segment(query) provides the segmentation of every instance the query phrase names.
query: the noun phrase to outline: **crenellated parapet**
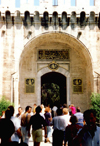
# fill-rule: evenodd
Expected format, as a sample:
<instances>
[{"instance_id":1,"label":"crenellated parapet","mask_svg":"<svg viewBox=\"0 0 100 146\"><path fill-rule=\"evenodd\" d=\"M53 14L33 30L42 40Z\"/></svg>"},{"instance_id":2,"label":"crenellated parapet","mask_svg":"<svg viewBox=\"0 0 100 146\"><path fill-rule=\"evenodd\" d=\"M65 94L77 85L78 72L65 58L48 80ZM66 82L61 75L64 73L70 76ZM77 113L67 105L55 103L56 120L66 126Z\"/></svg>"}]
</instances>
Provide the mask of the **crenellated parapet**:
<instances>
[{"instance_id":1,"label":"crenellated parapet","mask_svg":"<svg viewBox=\"0 0 100 146\"><path fill-rule=\"evenodd\" d=\"M92 25L91 24L95 25L99 27L100 23L100 13L95 13L95 11L91 11L88 13L87 13L83 10L77 13L77 11L73 11L69 13L68 11L61 11L63 12L54 11L51 13L46 10L41 13L38 11L33 11L33 13L30 13L32 12L26 10L24 13L23 13L19 11L18 10L13 13L10 12L10 10L6 10L5 12L0 11L0 23L4 24L11 23L13 25L17 23L21 23L25 26L30 25L40 25L47 29L50 26L54 26L55 30L57 26L58 27L62 27L62 29L66 29L70 24L72 27L73 28L77 25L81 27L88 25Z\"/></svg>"}]
</instances>

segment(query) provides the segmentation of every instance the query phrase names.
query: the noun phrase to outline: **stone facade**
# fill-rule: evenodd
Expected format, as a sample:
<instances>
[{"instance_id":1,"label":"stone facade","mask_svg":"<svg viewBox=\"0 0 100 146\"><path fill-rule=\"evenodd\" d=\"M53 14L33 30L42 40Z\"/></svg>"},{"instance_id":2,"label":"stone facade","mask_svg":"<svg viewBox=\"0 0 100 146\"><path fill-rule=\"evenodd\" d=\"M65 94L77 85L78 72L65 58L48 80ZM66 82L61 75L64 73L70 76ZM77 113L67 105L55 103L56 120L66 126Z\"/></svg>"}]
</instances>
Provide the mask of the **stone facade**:
<instances>
[{"instance_id":1,"label":"stone facade","mask_svg":"<svg viewBox=\"0 0 100 146\"><path fill-rule=\"evenodd\" d=\"M92 92L100 93L100 48L100 17L99 10L100 4L99 0L95 0L94 6L90 6L90 0L87 0L86 2L78 0L76 2L76 6L71 6L71 0L58 0L58 6L52 6L52 0L40 0L39 6L34 6L33 0L29 0L26 3L25 0L20 0L20 7L18 8L15 7L15 1L13 0L5 0L1 0L0 9L0 94L6 96L10 101L15 103L16 111L19 105L25 108L26 105L31 105L32 107L34 103L39 104L41 103L41 77L47 73L52 72L52 70L48 68L48 64L54 60L38 60L38 50L58 50L69 49L69 60L60 60L54 61L60 65L58 69L53 72L63 74L66 78L66 101L68 106L71 102L76 106L81 106L82 111L90 107L90 96ZM25 92L25 78L35 78L35 92L29 94ZM78 94L73 93L73 78L82 79L83 83L83 92Z\"/></svg>"}]
</instances>

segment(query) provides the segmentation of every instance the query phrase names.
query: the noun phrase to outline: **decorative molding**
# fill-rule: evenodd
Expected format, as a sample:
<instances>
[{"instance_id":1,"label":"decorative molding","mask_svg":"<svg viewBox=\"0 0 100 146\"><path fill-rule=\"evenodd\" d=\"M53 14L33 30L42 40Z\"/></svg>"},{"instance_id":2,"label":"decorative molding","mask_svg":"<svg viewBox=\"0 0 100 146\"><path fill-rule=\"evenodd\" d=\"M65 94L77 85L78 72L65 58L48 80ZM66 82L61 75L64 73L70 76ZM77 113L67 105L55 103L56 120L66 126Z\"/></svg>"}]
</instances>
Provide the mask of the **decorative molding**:
<instances>
[{"instance_id":1,"label":"decorative molding","mask_svg":"<svg viewBox=\"0 0 100 146\"><path fill-rule=\"evenodd\" d=\"M49 69L53 70L57 70L59 66L55 61L52 61L48 66Z\"/></svg>"}]
</instances>

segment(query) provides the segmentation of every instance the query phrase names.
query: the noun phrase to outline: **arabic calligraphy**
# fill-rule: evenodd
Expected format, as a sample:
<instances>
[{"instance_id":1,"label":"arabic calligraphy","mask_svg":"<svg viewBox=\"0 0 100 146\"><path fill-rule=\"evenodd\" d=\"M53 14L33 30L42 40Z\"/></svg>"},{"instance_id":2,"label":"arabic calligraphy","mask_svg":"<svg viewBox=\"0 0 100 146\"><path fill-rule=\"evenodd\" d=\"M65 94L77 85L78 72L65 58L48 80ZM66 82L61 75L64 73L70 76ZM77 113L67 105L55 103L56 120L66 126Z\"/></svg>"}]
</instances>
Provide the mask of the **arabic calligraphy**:
<instances>
[{"instance_id":1,"label":"arabic calligraphy","mask_svg":"<svg viewBox=\"0 0 100 146\"><path fill-rule=\"evenodd\" d=\"M39 50L38 53L38 59L41 60L68 60L69 58L69 50L67 49L63 50Z\"/></svg>"}]
</instances>

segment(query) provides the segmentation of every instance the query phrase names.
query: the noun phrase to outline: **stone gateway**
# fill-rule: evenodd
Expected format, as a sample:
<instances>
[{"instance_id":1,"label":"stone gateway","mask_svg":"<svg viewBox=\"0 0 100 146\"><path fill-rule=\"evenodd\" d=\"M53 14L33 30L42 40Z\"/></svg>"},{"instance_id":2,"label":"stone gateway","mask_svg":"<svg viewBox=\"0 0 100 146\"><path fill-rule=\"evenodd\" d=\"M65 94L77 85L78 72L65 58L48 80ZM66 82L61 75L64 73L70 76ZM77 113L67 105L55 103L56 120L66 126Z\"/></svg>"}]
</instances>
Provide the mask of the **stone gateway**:
<instances>
[{"instance_id":1,"label":"stone gateway","mask_svg":"<svg viewBox=\"0 0 100 146\"><path fill-rule=\"evenodd\" d=\"M56 1L48 0L41 0L36 3L35 0L30 0L26 1L20 0L17 2L13 0L1 0L0 3L0 95L3 96L4 95L8 99L15 104L16 111L19 105L23 107L23 109L28 105L33 106L34 103L41 104L41 91L43 84L53 83L59 86L60 90L60 102L62 103L66 102L68 106L72 103L76 106L81 106L82 111L90 107L90 96L92 92L100 93L100 27L100 21L99 10L100 4L99 0L97 0L93 3L89 0L85 2L80 3L80 0L76 0L76 3L74 3L70 0L60 0Z\"/></svg>"}]
</instances>

